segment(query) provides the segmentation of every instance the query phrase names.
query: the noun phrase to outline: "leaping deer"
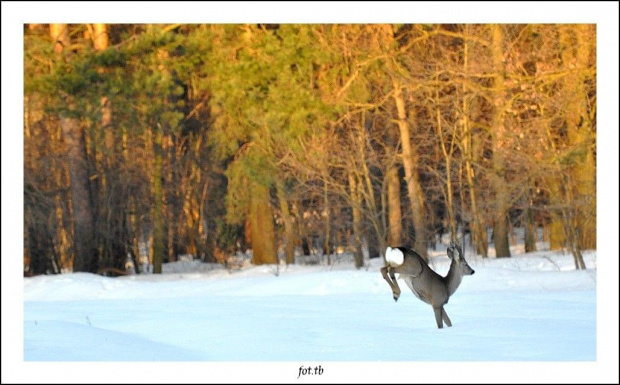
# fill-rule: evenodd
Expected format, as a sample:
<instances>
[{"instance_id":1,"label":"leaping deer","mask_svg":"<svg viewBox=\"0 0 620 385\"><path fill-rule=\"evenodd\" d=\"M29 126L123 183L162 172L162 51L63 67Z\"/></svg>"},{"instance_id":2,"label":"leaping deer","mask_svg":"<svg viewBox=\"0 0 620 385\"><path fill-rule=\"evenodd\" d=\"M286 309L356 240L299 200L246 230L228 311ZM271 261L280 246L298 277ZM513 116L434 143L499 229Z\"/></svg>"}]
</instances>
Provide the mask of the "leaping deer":
<instances>
[{"instance_id":1,"label":"leaping deer","mask_svg":"<svg viewBox=\"0 0 620 385\"><path fill-rule=\"evenodd\" d=\"M380 269L383 277L389 284L393 292L393 297L396 302L401 292L395 277L395 273L399 273L417 298L432 306L438 328L443 328L443 322L449 327L453 326L444 308L450 296L456 291L465 275L471 275L475 272L468 264L464 258L462 248L451 241L447 251L448 256L451 260L450 269L444 278L431 269L425 261L413 250L403 247L388 247L386 251L386 259L387 265Z\"/></svg>"}]
</instances>

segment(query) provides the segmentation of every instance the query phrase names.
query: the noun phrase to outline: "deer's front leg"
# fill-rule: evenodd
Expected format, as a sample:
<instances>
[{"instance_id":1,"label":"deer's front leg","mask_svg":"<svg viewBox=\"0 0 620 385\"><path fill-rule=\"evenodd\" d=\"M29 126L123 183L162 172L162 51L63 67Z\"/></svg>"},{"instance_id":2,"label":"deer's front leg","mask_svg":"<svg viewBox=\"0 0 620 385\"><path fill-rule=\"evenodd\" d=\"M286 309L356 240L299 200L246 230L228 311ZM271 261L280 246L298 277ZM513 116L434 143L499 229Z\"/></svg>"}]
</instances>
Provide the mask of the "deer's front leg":
<instances>
[{"instance_id":1,"label":"deer's front leg","mask_svg":"<svg viewBox=\"0 0 620 385\"><path fill-rule=\"evenodd\" d=\"M435 315L436 321L438 328L443 328L442 315L442 308L434 307L433 306L433 310Z\"/></svg>"},{"instance_id":2,"label":"deer's front leg","mask_svg":"<svg viewBox=\"0 0 620 385\"><path fill-rule=\"evenodd\" d=\"M389 270L389 266L385 266L380 269L383 277L388 283L390 286L393 292L393 297L395 301L397 301L399 297L401 292L399 287L394 276L394 272L390 269ZM390 276L389 278L388 276L388 271Z\"/></svg>"}]
</instances>

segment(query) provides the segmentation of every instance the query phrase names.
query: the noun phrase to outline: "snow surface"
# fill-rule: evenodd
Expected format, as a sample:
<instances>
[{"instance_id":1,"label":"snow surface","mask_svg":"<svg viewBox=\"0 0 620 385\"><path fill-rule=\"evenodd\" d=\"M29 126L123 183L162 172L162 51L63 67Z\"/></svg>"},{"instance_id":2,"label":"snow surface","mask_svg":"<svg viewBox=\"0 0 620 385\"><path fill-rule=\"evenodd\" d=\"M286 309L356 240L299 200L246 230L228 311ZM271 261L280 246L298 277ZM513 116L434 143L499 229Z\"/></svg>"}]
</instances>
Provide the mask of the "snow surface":
<instances>
[{"instance_id":1,"label":"snow surface","mask_svg":"<svg viewBox=\"0 0 620 385\"><path fill-rule=\"evenodd\" d=\"M591 361L596 359L596 261L594 252L586 254L587 271L574 271L571 257L542 252L535 255L519 256L508 259L470 260L478 274L466 277L446 307L454 327L437 330L431 307L419 301L409 291L395 304L389 287L378 271L382 260L373 260L368 269L356 270L346 262L333 266L300 266L280 267L277 277L275 266L252 267L233 272L213 266L211 272L144 275L110 278L85 273L27 278L24 282L24 361L446 361ZM434 268L444 276L449 266L448 257L433 258Z\"/></svg>"},{"instance_id":2,"label":"snow surface","mask_svg":"<svg viewBox=\"0 0 620 385\"><path fill-rule=\"evenodd\" d=\"M336 257L334 265L251 266L229 271L219 266L190 261L165 264L163 275L136 275L114 278L82 273L24 278L24 362L164 362L239 363L281 362L294 366L293 372L301 365L358 362L378 363L463 362L593 362L597 360L596 275L596 251L584 253L587 270L575 271L572 256L557 252L541 251L502 259L473 257L466 251L466 258L477 274L466 277L445 308L453 323L451 328L437 329L431 307L415 298L400 279L403 294L397 304L393 301L391 291L379 272L381 259L366 260L367 268L355 270L350 255ZM443 248L431 257L431 266L443 276L448 272L450 262ZM291 374L291 381L298 378L296 372Z\"/></svg>"}]
</instances>

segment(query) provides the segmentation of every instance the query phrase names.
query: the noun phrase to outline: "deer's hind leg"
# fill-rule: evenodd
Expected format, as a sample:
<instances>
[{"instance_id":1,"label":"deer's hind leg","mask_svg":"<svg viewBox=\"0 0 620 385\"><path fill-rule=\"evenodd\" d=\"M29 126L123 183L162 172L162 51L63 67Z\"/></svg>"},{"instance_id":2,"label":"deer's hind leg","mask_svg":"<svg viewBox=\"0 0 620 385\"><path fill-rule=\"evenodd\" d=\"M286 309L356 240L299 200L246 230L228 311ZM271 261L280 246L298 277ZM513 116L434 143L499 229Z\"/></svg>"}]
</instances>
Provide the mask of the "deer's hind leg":
<instances>
[{"instance_id":1,"label":"deer's hind leg","mask_svg":"<svg viewBox=\"0 0 620 385\"><path fill-rule=\"evenodd\" d=\"M380 269L382 275L385 280L387 281L391 288L393 293L393 297L395 301L397 301L400 295L401 291L395 278L394 273L394 272L390 270L389 273L390 277L388 277L388 271L389 267L385 266Z\"/></svg>"},{"instance_id":2,"label":"deer's hind leg","mask_svg":"<svg viewBox=\"0 0 620 385\"><path fill-rule=\"evenodd\" d=\"M442 306L441 308L442 318L445 324L449 327L451 327L452 326L451 321L448 316L444 308Z\"/></svg>"}]
</instances>

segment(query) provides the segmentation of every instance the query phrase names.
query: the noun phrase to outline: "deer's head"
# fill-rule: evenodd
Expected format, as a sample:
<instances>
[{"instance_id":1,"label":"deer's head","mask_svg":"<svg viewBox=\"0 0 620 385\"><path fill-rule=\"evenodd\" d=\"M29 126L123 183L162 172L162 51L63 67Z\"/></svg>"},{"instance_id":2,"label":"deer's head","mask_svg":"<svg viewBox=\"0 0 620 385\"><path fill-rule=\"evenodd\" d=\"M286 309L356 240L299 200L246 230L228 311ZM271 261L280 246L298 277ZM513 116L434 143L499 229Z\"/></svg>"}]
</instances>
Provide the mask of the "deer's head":
<instances>
[{"instance_id":1,"label":"deer's head","mask_svg":"<svg viewBox=\"0 0 620 385\"><path fill-rule=\"evenodd\" d=\"M459 275L473 275L475 272L468 264L466 260L464 259L464 255L461 246L457 244L453 241L451 241L449 246L447 250L447 255L451 260L453 264L456 264L456 268Z\"/></svg>"}]
</instances>

